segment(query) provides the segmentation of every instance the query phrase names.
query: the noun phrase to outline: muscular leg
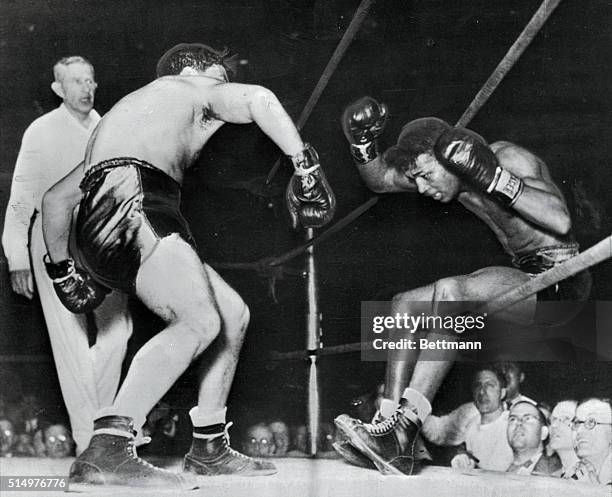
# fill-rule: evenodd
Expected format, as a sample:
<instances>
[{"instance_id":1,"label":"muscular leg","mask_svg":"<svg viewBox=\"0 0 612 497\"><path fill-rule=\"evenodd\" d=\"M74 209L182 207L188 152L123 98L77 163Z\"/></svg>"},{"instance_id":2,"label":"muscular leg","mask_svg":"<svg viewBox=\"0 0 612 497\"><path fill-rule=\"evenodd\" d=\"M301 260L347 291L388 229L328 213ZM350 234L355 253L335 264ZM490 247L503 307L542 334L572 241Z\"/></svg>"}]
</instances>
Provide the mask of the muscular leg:
<instances>
[{"instance_id":1,"label":"muscular leg","mask_svg":"<svg viewBox=\"0 0 612 497\"><path fill-rule=\"evenodd\" d=\"M447 301L485 302L496 298L504 294L509 290L527 281L529 277L524 273L516 269L503 267L489 267L467 275L444 279L435 283L434 303ZM431 402L456 357L457 351L453 350L426 350L421 352L408 387L418 390ZM507 321L525 323L531 320L535 311L536 298L532 296L524 301L518 303L499 313L499 318ZM434 341L437 337L435 331L431 337ZM449 335L444 336L448 341ZM459 337L452 333L452 337ZM430 359L435 356L435 360Z\"/></svg>"},{"instance_id":2,"label":"muscular leg","mask_svg":"<svg viewBox=\"0 0 612 497\"><path fill-rule=\"evenodd\" d=\"M100 407L108 406L112 404L117 393L123 361L126 355L127 343L132 333L132 319L128 309L128 296L116 291L108 295L102 303L94 312L98 331L96 342L90 349L94 371L94 378Z\"/></svg>"},{"instance_id":3,"label":"muscular leg","mask_svg":"<svg viewBox=\"0 0 612 497\"><path fill-rule=\"evenodd\" d=\"M136 284L136 293L146 306L165 320L169 325L145 344L135 356L124 382L111 408L99 415L115 414L132 417L137 428L143 423L147 414L193 361L198 356L207 348L220 332L221 322L216 298L207 273L194 250L176 234L161 240L151 256L144 262L139 271Z\"/></svg>"},{"instance_id":4,"label":"muscular leg","mask_svg":"<svg viewBox=\"0 0 612 497\"><path fill-rule=\"evenodd\" d=\"M402 350L398 349L389 352L386 368L386 374L384 395L386 399L390 399L397 403L406 387L408 386L413 373L414 367L417 362L419 354L419 350L415 349L408 349ZM430 284L419 288L395 295L392 301L391 308L391 315L395 316L398 312L401 316L405 313L409 315L419 315L423 310L421 305L415 305L415 303L432 302L434 293L434 285ZM398 339L405 338L407 333L403 330L395 330Z\"/></svg>"},{"instance_id":5,"label":"muscular leg","mask_svg":"<svg viewBox=\"0 0 612 497\"><path fill-rule=\"evenodd\" d=\"M441 302L459 301L487 301L505 293L511 288L527 281L528 276L516 269L501 267L490 267L465 275L443 279L432 284L396 295L393 299L391 310L392 315L404 313L418 315L424 311L422 302L432 301L432 306L429 312L434 316L437 311L436 306ZM428 400L432 400L456 357L457 351L449 350L424 351L406 349L390 351L387 364L385 388L385 397L397 402L407 385L422 393ZM534 313L535 297L525 302L517 304L502 312L500 317L512 321L523 316L526 321ZM459 336L454 334L438 335L434 330L427 335L432 341L440 338L451 339ZM404 330L398 330L398 338L406 337ZM456 312L462 312L459 307Z\"/></svg>"},{"instance_id":6,"label":"muscular leg","mask_svg":"<svg viewBox=\"0 0 612 497\"><path fill-rule=\"evenodd\" d=\"M381 404L380 412L385 421L365 424L347 415L342 415L335 419L336 425L347 437L354 449L341 451L350 460L359 460L355 455L355 450L370 461L384 474L413 474L417 452L419 428L431 412L431 402L454 361L457 350L396 350L388 356L389 364L387 370L386 397ZM485 302L505 293L509 289L525 282L529 278L523 272L509 268L487 268L468 275L440 280L431 285L398 295L394 299L392 307L393 314L406 312L413 315L445 316L473 310L473 302ZM535 309L535 296L506 310L501 317L525 323L533 317ZM458 335L453 331L435 330L427 332L428 339L459 339ZM416 330L420 340L424 334L424 330ZM406 400L398 406L397 401L400 397ZM406 330L395 330L400 335Z\"/></svg>"},{"instance_id":7,"label":"muscular leg","mask_svg":"<svg viewBox=\"0 0 612 497\"><path fill-rule=\"evenodd\" d=\"M236 291L231 288L210 266L204 264L204 269L207 275L212 292L216 299L217 307L221 320L221 330L219 335L206 352L201 363L200 375L201 379L198 400L198 407L200 411L214 411L224 408L234 376L239 355L249 320L249 312L248 308Z\"/></svg>"}]
</instances>

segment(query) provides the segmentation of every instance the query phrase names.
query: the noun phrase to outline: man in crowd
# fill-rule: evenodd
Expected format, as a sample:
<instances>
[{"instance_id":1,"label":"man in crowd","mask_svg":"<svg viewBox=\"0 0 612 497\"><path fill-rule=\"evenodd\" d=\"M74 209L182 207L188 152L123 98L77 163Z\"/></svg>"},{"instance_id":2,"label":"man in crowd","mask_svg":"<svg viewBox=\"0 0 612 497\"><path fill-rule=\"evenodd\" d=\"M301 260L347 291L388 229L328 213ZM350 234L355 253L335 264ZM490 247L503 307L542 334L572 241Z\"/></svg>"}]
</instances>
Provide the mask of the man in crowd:
<instances>
[{"instance_id":1,"label":"man in crowd","mask_svg":"<svg viewBox=\"0 0 612 497\"><path fill-rule=\"evenodd\" d=\"M465 435L467 427L471 419L479 415L478 410L474 402L468 402L461 405L449 413L441 416L431 415L426 418L423 424L422 433L426 440L437 445L444 446L454 446L462 443L465 439ZM525 374L521 370L519 365L514 362L500 362L495 365L504 375L506 379L506 395L504 402L506 407L519 400L532 400L520 392L520 387L525 378Z\"/></svg>"},{"instance_id":2,"label":"man in crowd","mask_svg":"<svg viewBox=\"0 0 612 497\"><path fill-rule=\"evenodd\" d=\"M451 461L451 466L457 469L463 470L475 468L503 471L507 469L512 460L512 450L509 445L506 434L508 423L508 411L504 410L503 401L506 393L505 378L495 367L483 366L476 372L472 386L473 401L480 415L469 422L466 430L465 441L465 450L457 454Z\"/></svg>"},{"instance_id":3,"label":"man in crowd","mask_svg":"<svg viewBox=\"0 0 612 497\"><path fill-rule=\"evenodd\" d=\"M520 401L527 401L535 404L536 402L521 393L520 388L525 379L525 375L520 366L517 362L500 362L498 365L500 369L506 378L507 384L506 391L505 406L509 409L516 403Z\"/></svg>"},{"instance_id":4,"label":"man in crowd","mask_svg":"<svg viewBox=\"0 0 612 497\"><path fill-rule=\"evenodd\" d=\"M577 404L576 400L564 400L557 403L553 409L550 417L549 440L549 448L556 453L560 460L562 465L561 469L556 472L554 476L566 477L578 461L574 448L572 426L572 422L575 416Z\"/></svg>"},{"instance_id":5,"label":"man in crowd","mask_svg":"<svg viewBox=\"0 0 612 497\"><path fill-rule=\"evenodd\" d=\"M510 409L508 418L507 435L508 441L512 449L513 459L506 472L525 475L543 475L548 476L552 475L561 468L560 460L554 453L551 457L545 454L544 443L548 436L549 432L545 416L533 402L527 401L517 401Z\"/></svg>"},{"instance_id":6,"label":"man in crowd","mask_svg":"<svg viewBox=\"0 0 612 497\"><path fill-rule=\"evenodd\" d=\"M471 302L486 302L504 295L507 291L529 281L532 277L578 254L578 249L571 232L571 221L565 200L544 162L526 149L508 142L496 142L489 146L482 137L467 129L455 128L438 118L421 118L403 126L397 142L382 155L378 155L377 140L384 128L388 113L386 107L371 97L365 97L348 106L342 117L343 128L359 173L369 188L377 193L394 192L419 193L442 203L457 201L488 225L511 258L514 267L486 267L471 274L445 278L428 285L396 295L392 300L391 315L439 314L445 302L459 303L454 313L471 312ZM414 442L422 424L431 413L431 402L452 365L457 353L455 348L433 351L408 349L390 351L388 358L385 391L380 411L385 424L370 424L342 415L335 421L356 449L373 461L381 472L393 474L411 473L414 468ZM579 305L565 305L565 315L547 313L548 309L535 305L542 300L585 301L590 289L590 276L583 272L505 309L496 316L504 322L518 324L551 324L570 319L579 310ZM432 340L453 338L430 329L427 336ZM431 302L430 309L423 309L423 302Z\"/></svg>"},{"instance_id":7,"label":"man in crowd","mask_svg":"<svg viewBox=\"0 0 612 497\"><path fill-rule=\"evenodd\" d=\"M606 485L612 485L612 411L609 401L593 397L578 404L573 422L575 449L579 460L569 474L569 478L590 483Z\"/></svg>"},{"instance_id":8,"label":"man in crowd","mask_svg":"<svg viewBox=\"0 0 612 497\"><path fill-rule=\"evenodd\" d=\"M206 350L197 404L189 413L194 428L192 446L184 461L184 470L197 475L262 475L275 473L274 464L240 454L229 446L226 423L226 403L249 319L249 310L240 296L209 266L199 259L188 225L179 210L181 185L186 171L215 132L226 123L255 123L287 155L295 170L287 188L287 204L295 227L313 228L323 226L332 218L336 201L322 172L315 149L302 141L296 127L274 94L261 86L229 83L227 54L201 44L179 44L162 56L157 65L157 80L121 99L101 121L88 145L83 163L45 194L43 205L43 228L55 284L66 305L82 309L97 306L105 291L103 286L136 295L146 306L166 321L167 327L147 342L136 355L112 406L99 411L94 422L94 435L87 450L72 465L70 477L73 484L110 484L175 488L193 487L192 479L156 468L138 458L134 449L133 428L143 425L146 415L194 360ZM78 269L69 249L69 234L74 206L80 206L75 223L76 240L72 252L84 269Z\"/></svg>"},{"instance_id":9,"label":"man in crowd","mask_svg":"<svg viewBox=\"0 0 612 497\"><path fill-rule=\"evenodd\" d=\"M49 335L63 397L69 415L72 432L79 452L86 448L92 433L93 416L100 408L111 404L116 394L128 340L132 332L132 322L128 312L126 296L113 292L100 307L87 315L76 315L62 305L45 270L43 259L46 251L42 234L40 212L43 193L81 162L90 136L101 118L93 107L97 85L92 64L80 55L61 58L53 67L54 80L50 87L63 102L58 107L33 121L24 133L13 176L10 197L6 213L2 243L8 263L12 288L19 295L32 299L36 288L39 296ZM27 236L31 228L31 239Z\"/></svg>"}]
</instances>

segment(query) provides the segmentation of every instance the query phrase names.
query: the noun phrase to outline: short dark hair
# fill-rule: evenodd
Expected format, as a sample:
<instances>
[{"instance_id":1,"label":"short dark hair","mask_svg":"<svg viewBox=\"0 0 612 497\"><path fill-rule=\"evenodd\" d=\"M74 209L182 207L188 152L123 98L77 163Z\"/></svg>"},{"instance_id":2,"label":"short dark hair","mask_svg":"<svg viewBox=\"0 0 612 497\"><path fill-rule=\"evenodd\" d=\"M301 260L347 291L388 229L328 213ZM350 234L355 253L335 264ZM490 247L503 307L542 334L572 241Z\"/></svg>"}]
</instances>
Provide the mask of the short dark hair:
<instances>
[{"instance_id":1,"label":"short dark hair","mask_svg":"<svg viewBox=\"0 0 612 497\"><path fill-rule=\"evenodd\" d=\"M476 375L482 371L488 371L493 372L496 376L500 384L501 388L506 388L507 384L506 378L502 371L495 364L491 363L483 363L478 366L474 372L473 377L475 379Z\"/></svg>"},{"instance_id":2,"label":"short dark hair","mask_svg":"<svg viewBox=\"0 0 612 497\"><path fill-rule=\"evenodd\" d=\"M529 400L519 400L510 407L510 411L516 406L520 404L527 404L532 406L536 409L540 421L543 426L548 426L549 424L548 419L542 410L545 406L534 402Z\"/></svg>"},{"instance_id":3,"label":"short dark hair","mask_svg":"<svg viewBox=\"0 0 612 497\"><path fill-rule=\"evenodd\" d=\"M207 45L199 43L180 43L171 48L162 55L157 63L156 70L157 77L169 75L179 75L184 68L191 67L200 71L204 71L211 66L215 64L222 65L228 72L235 73L235 68L233 61L234 57L229 57L229 49L225 48L221 50L215 49Z\"/></svg>"},{"instance_id":4,"label":"short dark hair","mask_svg":"<svg viewBox=\"0 0 612 497\"><path fill-rule=\"evenodd\" d=\"M416 162L416 158L423 153L433 153L433 147L440 136L446 131L452 128L449 124L439 118L431 117L424 117L412 121L404 125L398 137L396 144L385 151L383 158L386 163L400 172L404 173L413 169Z\"/></svg>"},{"instance_id":5,"label":"short dark hair","mask_svg":"<svg viewBox=\"0 0 612 497\"><path fill-rule=\"evenodd\" d=\"M518 362L506 361L498 361L500 362L496 363L498 368L506 374L508 371L513 370L516 374L520 376L521 373L523 372L521 367L519 363Z\"/></svg>"}]
</instances>

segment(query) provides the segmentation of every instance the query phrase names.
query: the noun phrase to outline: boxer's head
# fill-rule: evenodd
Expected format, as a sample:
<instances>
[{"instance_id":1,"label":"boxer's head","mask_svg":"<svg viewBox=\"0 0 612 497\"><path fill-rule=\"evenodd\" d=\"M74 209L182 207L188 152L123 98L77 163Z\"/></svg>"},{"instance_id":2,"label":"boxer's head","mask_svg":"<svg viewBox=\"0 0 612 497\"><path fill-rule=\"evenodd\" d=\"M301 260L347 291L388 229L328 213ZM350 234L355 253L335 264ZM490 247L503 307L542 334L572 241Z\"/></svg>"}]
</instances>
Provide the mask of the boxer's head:
<instances>
[{"instance_id":1,"label":"boxer's head","mask_svg":"<svg viewBox=\"0 0 612 497\"><path fill-rule=\"evenodd\" d=\"M397 144L389 148L385 153L383 158L387 164L395 169L398 173L407 177L416 184L419 192L438 201L447 202L453 200L459 191L460 183L458 179L444 168L434 157L433 148L437 140L443 133L452 127L441 119L430 117L417 119L406 124L402 129L397 140Z\"/></svg>"},{"instance_id":2,"label":"boxer's head","mask_svg":"<svg viewBox=\"0 0 612 497\"><path fill-rule=\"evenodd\" d=\"M229 49L218 50L206 45L199 43L181 43L169 49L166 53L162 55L157 64L156 71L158 77L170 75L179 75L189 73L203 73L213 66L217 66L219 73L218 77L229 80L227 73L232 73L236 71L233 65L232 57L228 57L229 53Z\"/></svg>"},{"instance_id":3,"label":"boxer's head","mask_svg":"<svg viewBox=\"0 0 612 497\"><path fill-rule=\"evenodd\" d=\"M414 120L405 125L400 132L396 145L389 148L384 154L383 158L386 163L400 174L407 177L416 184L419 193L441 202L449 202L455 198L463 187L461 180L454 174L447 170L435 157L433 150L437 141L444 132L449 130L453 127L441 119L433 117L426 117ZM467 131L478 139L486 143L478 134Z\"/></svg>"}]
</instances>

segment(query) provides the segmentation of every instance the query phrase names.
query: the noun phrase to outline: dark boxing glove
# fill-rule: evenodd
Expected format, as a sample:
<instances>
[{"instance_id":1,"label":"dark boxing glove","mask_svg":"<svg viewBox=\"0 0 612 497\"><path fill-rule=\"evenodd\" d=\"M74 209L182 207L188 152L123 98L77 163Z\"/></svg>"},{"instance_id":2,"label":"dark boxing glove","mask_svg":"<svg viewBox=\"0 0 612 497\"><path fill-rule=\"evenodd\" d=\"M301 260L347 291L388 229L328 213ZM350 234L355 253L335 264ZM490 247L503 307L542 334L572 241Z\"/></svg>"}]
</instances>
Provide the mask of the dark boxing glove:
<instances>
[{"instance_id":1,"label":"dark boxing glove","mask_svg":"<svg viewBox=\"0 0 612 497\"><path fill-rule=\"evenodd\" d=\"M511 207L516 201L524 189L524 184L522 180L501 167L493 151L478 138L467 130L460 128L454 128L442 134L437 141L434 147L434 153L436 158L444 167L464 180L479 191L486 192L502 204Z\"/></svg>"},{"instance_id":2,"label":"dark boxing glove","mask_svg":"<svg viewBox=\"0 0 612 497\"><path fill-rule=\"evenodd\" d=\"M387 107L384 103L380 103L371 97L362 97L362 98L350 104L345 110L342 117L342 126L345 135L350 144L351 153L354 160L357 164L364 164L378 157L377 140L382 133L386 124L388 113Z\"/></svg>"},{"instance_id":3,"label":"dark boxing glove","mask_svg":"<svg viewBox=\"0 0 612 497\"><path fill-rule=\"evenodd\" d=\"M43 259L48 275L53 281L53 286L58 297L64 306L70 311L76 314L86 313L91 311L99 306L110 291L109 289L93 280L89 274L82 270L75 267L74 260L70 258L56 263L52 263L47 253Z\"/></svg>"},{"instance_id":4,"label":"dark boxing glove","mask_svg":"<svg viewBox=\"0 0 612 497\"><path fill-rule=\"evenodd\" d=\"M333 192L321 168L317 152L311 145L306 144L304 151L289 157L294 167L294 173L290 179L286 191L286 201L293 228L297 229L300 224L303 228L316 228L324 226L333 218L335 212L336 200Z\"/></svg>"}]
</instances>

